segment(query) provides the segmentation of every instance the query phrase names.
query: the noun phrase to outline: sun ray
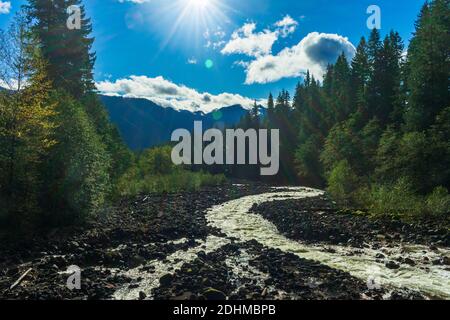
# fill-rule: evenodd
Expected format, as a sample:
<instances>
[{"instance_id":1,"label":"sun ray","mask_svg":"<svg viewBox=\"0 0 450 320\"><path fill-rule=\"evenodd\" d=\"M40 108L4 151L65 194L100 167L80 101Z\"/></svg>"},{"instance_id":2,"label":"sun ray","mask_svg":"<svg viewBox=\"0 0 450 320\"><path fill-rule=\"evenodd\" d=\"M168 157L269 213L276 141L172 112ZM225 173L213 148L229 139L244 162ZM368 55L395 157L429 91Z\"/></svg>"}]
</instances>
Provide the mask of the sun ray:
<instances>
[{"instance_id":1,"label":"sun ray","mask_svg":"<svg viewBox=\"0 0 450 320\"><path fill-rule=\"evenodd\" d=\"M229 7L223 4L222 0L177 0L166 6L160 13L163 16L176 16L175 20L172 24L170 31L165 34L165 38L159 49L159 53L166 48L168 44L172 41L175 36L179 33L189 36L195 35L198 39L199 35L203 34L206 29L212 29L225 23L228 19L225 12L229 10Z\"/></svg>"},{"instance_id":2,"label":"sun ray","mask_svg":"<svg viewBox=\"0 0 450 320\"><path fill-rule=\"evenodd\" d=\"M184 7L182 11L177 18L177 19L174 24L170 31L168 33L166 38L160 47L158 51L158 54L161 53L172 39L175 34L178 30L180 26L185 18L185 16L189 13L189 9L186 5L186 7Z\"/></svg>"}]
</instances>

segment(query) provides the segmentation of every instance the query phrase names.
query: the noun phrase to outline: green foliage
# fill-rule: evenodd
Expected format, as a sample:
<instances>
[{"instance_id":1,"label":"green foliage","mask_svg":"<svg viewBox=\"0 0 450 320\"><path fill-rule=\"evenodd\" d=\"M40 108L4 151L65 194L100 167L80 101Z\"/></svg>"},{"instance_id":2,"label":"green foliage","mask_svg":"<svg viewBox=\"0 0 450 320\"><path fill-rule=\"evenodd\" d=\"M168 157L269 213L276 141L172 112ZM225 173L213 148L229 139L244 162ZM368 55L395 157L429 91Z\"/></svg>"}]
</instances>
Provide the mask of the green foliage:
<instances>
[{"instance_id":1,"label":"green foliage","mask_svg":"<svg viewBox=\"0 0 450 320\"><path fill-rule=\"evenodd\" d=\"M81 0L28 0L27 11L29 16L35 23L33 30L36 35L40 40L40 45L44 58L48 63L47 68L47 72L55 87L59 89L63 89L72 96L78 98L95 90L93 75L93 70L96 57L91 51L94 39L89 37L92 31L91 20L86 17L85 10ZM81 10L81 28L70 30L67 26L67 8L73 5L78 6Z\"/></svg>"},{"instance_id":2,"label":"green foliage","mask_svg":"<svg viewBox=\"0 0 450 320\"><path fill-rule=\"evenodd\" d=\"M401 60L404 46L402 40L397 32L391 31L382 42L378 31L374 29L371 35L368 48L370 65L371 70L368 83L366 97L368 117L370 119L376 117L381 123L383 127L389 124L392 117L391 114L398 109L401 73Z\"/></svg>"},{"instance_id":3,"label":"green foliage","mask_svg":"<svg viewBox=\"0 0 450 320\"><path fill-rule=\"evenodd\" d=\"M338 162L331 171L328 177L328 186L327 190L338 203L343 206L346 207L353 203L355 198L356 194L360 187L360 179L356 175L346 160L341 160L343 161Z\"/></svg>"},{"instance_id":4,"label":"green foliage","mask_svg":"<svg viewBox=\"0 0 450 320\"><path fill-rule=\"evenodd\" d=\"M326 172L330 172L333 168L335 164L343 160L347 161L351 166L357 175L368 178L374 167L374 158L382 131L378 122L375 118L369 122L360 130L358 130L359 122L356 114L346 121L338 124L332 128L326 140L324 149L320 157L321 161L324 166Z\"/></svg>"},{"instance_id":5,"label":"green foliage","mask_svg":"<svg viewBox=\"0 0 450 320\"><path fill-rule=\"evenodd\" d=\"M419 191L428 192L432 190L435 186L448 184L448 167L445 163L444 159L449 159L448 141L444 142L430 132L409 132L402 134L391 129L385 132L382 137L380 142L380 146L377 152L377 167L375 173L379 181L387 183L391 183L404 176L415 185Z\"/></svg>"},{"instance_id":6,"label":"green foliage","mask_svg":"<svg viewBox=\"0 0 450 320\"><path fill-rule=\"evenodd\" d=\"M391 216L404 219L412 220L429 216L438 216L450 213L450 196L447 189L443 187L438 187L431 193L427 196L423 196L417 193L413 184L404 178L402 178L394 184L374 185L366 198L368 208L370 213L375 216Z\"/></svg>"},{"instance_id":7,"label":"green foliage","mask_svg":"<svg viewBox=\"0 0 450 320\"><path fill-rule=\"evenodd\" d=\"M336 164L344 160L347 162L359 162L362 155L360 149L360 144L354 131L351 127L349 122L336 124L336 126L332 128L326 140L324 149L321 155L321 160L327 173L331 172Z\"/></svg>"},{"instance_id":8,"label":"green foliage","mask_svg":"<svg viewBox=\"0 0 450 320\"><path fill-rule=\"evenodd\" d=\"M352 97L351 89L351 70L348 61L343 53L338 59L336 63L333 67L333 72L330 80L331 84L331 89L328 93L328 98L332 97L328 102L332 111L330 119L332 123L336 123L345 120L353 111L354 106L351 101Z\"/></svg>"},{"instance_id":9,"label":"green foliage","mask_svg":"<svg viewBox=\"0 0 450 320\"><path fill-rule=\"evenodd\" d=\"M438 187L427 197L426 202L427 211L431 214L435 215L446 214L450 214L450 195L447 189L443 187Z\"/></svg>"},{"instance_id":10,"label":"green foliage","mask_svg":"<svg viewBox=\"0 0 450 320\"><path fill-rule=\"evenodd\" d=\"M416 26L416 32L410 44L406 61L402 58L403 44L398 34L392 30L382 41L378 30L373 30L367 43L362 39L352 63L353 100L358 107L356 111L346 120L336 124L328 133L320 159L327 175L329 192L339 201L346 205L366 207L373 215L392 215L404 218L414 218L448 213L448 190L450 183L450 140L449 59L449 46L450 9L448 0L435 0L425 3ZM332 81L336 66L330 66L324 81L323 92L334 102L338 97L332 94ZM333 110L343 105L341 101L337 106L329 108ZM359 179L355 187L355 175Z\"/></svg>"},{"instance_id":11,"label":"green foliage","mask_svg":"<svg viewBox=\"0 0 450 320\"><path fill-rule=\"evenodd\" d=\"M142 178L136 175L136 171L132 171L128 171L118 183L117 190L118 188L117 195L122 197L125 196L134 196L139 194L154 193L179 192L182 191L195 191L205 186L211 186L223 184L226 178L222 175L214 175L202 172L194 172L182 170L178 170L168 175L153 175L149 174Z\"/></svg>"},{"instance_id":12,"label":"green foliage","mask_svg":"<svg viewBox=\"0 0 450 320\"><path fill-rule=\"evenodd\" d=\"M81 104L66 94L59 93L56 97L58 104L58 113L54 121L59 124L56 134L58 142L51 151L45 168L46 178L42 207L46 208L47 219L56 223L67 223L73 221L81 221L92 214L103 205L110 189L110 182L109 173L110 159L105 147Z\"/></svg>"},{"instance_id":13,"label":"green foliage","mask_svg":"<svg viewBox=\"0 0 450 320\"><path fill-rule=\"evenodd\" d=\"M23 224L34 226L39 222L60 224L83 220L102 206L110 194L111 182L123 173L130 165L132 156L121 140L117 130L109 121L106 112L96 96L92 74L95 56L90 52L93 41L89 36L91 28L80 0L57 0L53 1L31 0L16 19L9 33L1 32L0 57L2 82L13 84L10 91L2 92L0 99L0 154L1 174L0 195L3 206L3 216L15 216L9 226L19 226ZM66 25L67 8L72 5L79 5L82 12L82 26L80 30L69 30Z\"/></svg>"},{"instance_id":14,"label":"green foliage","mask_svg":"<svg viewBox=\"0 0 450 320\"><path fill-rule=\"evenodd\" d=\"M412 184L406 179L402 179L392 184L377 184L373 185L369 195L367 197L367 207L372 215L377 216L389 216L409 218L415 217L424 214L425 204L422 198L416 193Z\"/></svg>"},{"instance_id":15,"label":"green foliage","mask_svg":"<svg viewBox=\"0 0 450 320\"><path fill-rule=\"evenodd\" d=\"M33 32L40 40L40 48L47 62L46 71L55 88L60 91L64 91L74 98L78 99L83 106L101 139L111 159L109 174L113 181L123 174L132 161L131 153L124 144L117 130L110 121L104 107L100 102L95 91L93 76L93 71L95 59L95 54L91 50L94 39L90 37L92 28L90 19L86 17L84 7L81 0L55 0L50 2L46 0L29 0L27 7L28 17L34 21ZM66 27L67 15L67 8L73 5L79 6L81 13L81 28L72 30Z\"/></svg>"},{"instance_id":16,"label":"green foliage","mask_svg":"<svg viewBox=\"0 0 450 320\"><path fill-rule=\"evenodd\" d=\"M149 173L157 175L166 175L170 174L175 171L176 167L173 163L171 159L171 154L172 148L169 146L160 147L151 149L144 151L138 160L138 167L141 171L142 176Z\"/></svg>"},{"instance_id":17,"label":"green foliage","mask_svg":"<svg viewBox=\"0 0 450 320\"><path fill-rule=\"evenodd\" d=\"M214 175L202 172L193 172L174 165L171 160L171 146L163 146L144 151L138 158L136 164L129 169L119 180L116 187L116 196L133 196L138 194L153 193L188 191L198 190L202 187L207 186L218 185L225 182L225 177L222 175Z\"/></svg>"},{"instance_id":18,"label":"green foliage","mask_svg":"<svg viewBox=\"0 0 450 320\"><path fill-rule=\"evenodd\" d=\"M319 160L320 154L320 148L316 147L321 144L320 137L313 135L307 139L304 143L300 144L296 151L295 156L297 167L298 174L302 183L302 184L319 185L323 185L323 170L321 164Z\"/></svg>"},{"instance_id":19,"label":"green foliage","mask_svg":"<svg viewBox=\"0 0 450 320\"><path fill-rule=\"evenodd\" d=\"M355 105L360 113L366 113L365 106L366 108L366 94L368 82L370 78L370 68L368 52L366 39L362 37L358 46L354 57L351 63L351 73L352 95L352 101Z\"/></svg>"},{"instance_id":20,"label":"green foliage","mask_svg":"<svg viewBox=\"0 0 450 320\"><path fill-rule=\"evenodd\" d=\"M83 97L81 101L85 109L97 132L106 148L107 153L111 156L111 164L109 174L111 176L112 182L115 182L129 167L132 163L133 159L133 154L124 143L117 128L110 122L106 109L100 101L97 95L93 93L89 93Z\"/></svg>"},{"instance_id":21,"label":"green foliage","mask_svg":"<svg viewBox=\"0 0 450 320\"><path fill-rule=\"evenodd\" d=\"M380 148L379 152L380 158L378 170L382 179L387 181L392 180L396 181L399 177L408 176L412 182L419 185L428 174L428 164L427 162L430 151L429 150L430 146L427 140L427 135L423 132L410 132L393 139L388 135L384 136L380 144ZM391 152L396 149L395 153Z\"/></svg>"},{"instance_id":22,"label":"green foliage","mask_svg":"<svg viewBox=\"0 0 450 320\"><path fill-rule=\"evenodd\" d=\"M0 91L0 198L1 202L0 217L0 224L4 223L11 228L23 228L34 221L39 210L38 205L38 192L42 183L43 174L40 169L50 148L55 144L53 136L56 125L52 122L52 118L55 114L55 103L50 97L51 85L45 72L45 63L42 58L40 50L36 48L37 39L32 36L29 25L24 16L19 14L15 18L8 31L0 34L0 67L2 71L0 75L0 80L7 84L11 84L10 91Z\"/></svg>"},{"instance_id":23,"label":"green foliage","mask_svg":"<svg viewBox=\"0 0 450 320\"><path fill-rule=\"evenodd\" d=\"M404 115L407 130L412 131L420 131L430 126L433 122L437 114L445 107L450 106L450 79L449 75L450 65L450 49L449 45L450 41L450 18L449 9L450 5L448 0L434 0L426 3L423 7L416 25L416 31L414 36L411 41L408 52L408 67L409 73L407 79L409 89L408 102L408 107Z\"/></svg>"}]
</instances>

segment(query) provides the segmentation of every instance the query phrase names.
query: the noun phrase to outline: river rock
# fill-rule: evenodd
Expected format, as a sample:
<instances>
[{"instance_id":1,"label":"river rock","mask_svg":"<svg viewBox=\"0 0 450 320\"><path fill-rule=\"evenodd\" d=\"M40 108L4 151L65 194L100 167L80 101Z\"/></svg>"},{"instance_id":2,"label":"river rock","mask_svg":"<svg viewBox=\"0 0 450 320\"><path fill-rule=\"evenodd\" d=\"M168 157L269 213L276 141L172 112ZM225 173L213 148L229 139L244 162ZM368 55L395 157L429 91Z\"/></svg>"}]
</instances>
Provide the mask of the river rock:
<instances>
[{"instance_id":1,"label":"river rock","mask_svg":"<svg viewBox=\"0 0 450 320\"><path fill-rule=\"evenodd\" d=\"M218 290L213 288L209 288L203 293L203 297L207 300L218 301L226 300L226 295L222 292Z\"/></svg>"},{"instance_id":2,"label":"river rock","mask_svg":"<svg viewBox=\"0 0 450 320\"><path fill-rule=\"evenodd\" d=\"M173 279L173 276L170 274L169 274L162 276L160 279L160 284L163 286L168 286L172 283Z\"/></svg>"},{"instance_id":3,"label":"river rock","mask_svg":"<svg viewBox=\"0 0 450 320\"><path fill-rule=\"evenodd\" d=\"M385 265L387 268L392 269L399 269L400 267L401 266L393 261L388 261Z\"/></svg>"},{"instance_id":4,"label":"river rock","mask_svg":"<svg viewBox=\"0 0 450 320\"><path fill-rule=\"evenodd\" d=\"M145 300L147 297L147 295L142 291L140 291L139 294L139 300Z\"/></svg>"}]
</instances>

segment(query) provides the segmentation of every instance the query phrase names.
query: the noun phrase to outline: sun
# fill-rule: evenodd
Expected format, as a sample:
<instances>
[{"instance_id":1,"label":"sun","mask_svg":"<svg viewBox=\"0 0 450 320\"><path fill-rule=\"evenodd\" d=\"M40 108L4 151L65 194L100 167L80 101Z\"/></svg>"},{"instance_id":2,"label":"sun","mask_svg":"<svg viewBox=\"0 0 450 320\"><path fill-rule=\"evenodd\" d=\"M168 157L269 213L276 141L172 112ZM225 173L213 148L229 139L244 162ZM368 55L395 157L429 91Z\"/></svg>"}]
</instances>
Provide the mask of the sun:
<instances>
[{"instance_id":1,"label":"sun","mask_svg":"<svg viewBox=\"0 0 450 320\"><path fill-rule=\"evenodd\" d=\"M204 9L210 5L211 1L209 0L189 0L189 5L200 9Z\"/></svg>"}]
</instances>

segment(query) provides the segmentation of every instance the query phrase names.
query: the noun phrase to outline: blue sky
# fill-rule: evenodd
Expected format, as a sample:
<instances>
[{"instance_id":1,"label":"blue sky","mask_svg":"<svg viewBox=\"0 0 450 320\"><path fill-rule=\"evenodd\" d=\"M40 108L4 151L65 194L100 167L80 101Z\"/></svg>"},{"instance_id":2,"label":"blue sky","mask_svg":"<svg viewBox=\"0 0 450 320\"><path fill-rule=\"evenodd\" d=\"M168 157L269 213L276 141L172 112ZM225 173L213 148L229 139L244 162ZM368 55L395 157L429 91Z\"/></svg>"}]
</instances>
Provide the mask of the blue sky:
<instances>
[{"instance_id":1,"label":"blue sky","mask_svg":"<svg viewBox=\"0 0 450 320\"><path fill-rule=\"evenodd\" d=\"M164 105L171 105L177 108L208 111L222 105L237 103L250 104L253 99L266 99L270 91L276 94L284 87L292 92L302 73L308 68L320 79L324 65L335 58L338 53L345 52L350 58L361 36L367 36L369 32L366 22L369 16L366 12L369 5L378 5L381 10L382 35L392 29L398 30L407 44L414 29L414 22L424 1L418 0L182 0L84 0L87 11L93 22L97 58L95 77L102 91L112 94L146 97ZM0 0L0 28L5 28L16 10L27 1L21 0L6 1Z\"/></svg>"}]
</instances>

